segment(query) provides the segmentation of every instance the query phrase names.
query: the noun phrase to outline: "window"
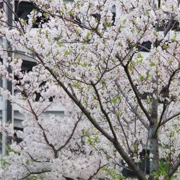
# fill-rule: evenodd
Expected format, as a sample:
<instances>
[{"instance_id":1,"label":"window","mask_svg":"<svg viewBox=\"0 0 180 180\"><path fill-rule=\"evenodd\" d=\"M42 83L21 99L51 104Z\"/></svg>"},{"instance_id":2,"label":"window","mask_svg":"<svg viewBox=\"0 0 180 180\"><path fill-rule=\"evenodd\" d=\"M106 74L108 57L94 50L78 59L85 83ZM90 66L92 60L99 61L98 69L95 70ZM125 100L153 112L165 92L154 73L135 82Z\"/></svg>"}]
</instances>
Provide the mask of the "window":
<instances>
[{"instance_id":1,"label":"window","mask_svg":"<svg viewBox=\"0 0 180 180\"><path fill-rule=\"evenodd\" d=\"M33 3L29 2L25 2L21 1L23 2L17 2L16 0L15 5L15 13L17 14L18 18L25 19L23 20L28 20L28 14L30 14L30 13L34 8L34 7ZM17 20L17 17L14 19Z\"/></svg>"},{"instance_id":2,"label":"window","mask_svg":"<svg viewBox=\"0 0 180 180\"><path fill-rule=\"evenodd\" d=\"M17 16L15 17L15 21L19 20L17 19L19 18L27 21L28 24L28 16L31 12L32 11L35 9L38 10L36 6L31 2L25 2L21 1L21 2L16 1L15 4L15 12ZM36 17L36 20L33 25L33 28L39 28L43 23L48 21L47 17L46 19L45 16L41 15L43 16L40 16Z\"/></svg>"}]
</instances>

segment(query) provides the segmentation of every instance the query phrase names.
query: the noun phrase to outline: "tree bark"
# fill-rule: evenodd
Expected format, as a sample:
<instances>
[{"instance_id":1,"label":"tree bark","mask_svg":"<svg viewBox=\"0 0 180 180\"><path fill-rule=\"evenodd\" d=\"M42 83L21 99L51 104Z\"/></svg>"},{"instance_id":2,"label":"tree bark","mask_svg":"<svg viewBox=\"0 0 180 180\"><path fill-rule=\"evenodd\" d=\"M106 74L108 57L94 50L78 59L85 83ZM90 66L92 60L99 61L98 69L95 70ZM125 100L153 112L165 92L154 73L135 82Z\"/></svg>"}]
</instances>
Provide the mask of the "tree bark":
<instances>
[{"instance_id":1,"label":"tree bark","mask_svg":"<svg viewBox=\"0 0 180 180\"><path fill-rule=\"evenodd\" d=\"M126 162L133 172L135 173L139 180L146 180L146 178L142 170L130 159L128 155L121 146L117 140L114 141L114 146L122 157Z\"/></svg>"},{"instance_id":2,"label":"tree bark","mask_svg":"<svg viewBox=\"0 0 180 180\"><path fill-rule=\"evenodd\" d=\"M154 175L155 172L158 172L159 168L159 152L158 135L157 131L158 121L158 100L152 97L151 112L151 122L154 122L151 124L150 125L148 133L149 147L148 147L150 151L150 175L149 180L155 180ZM158 91L156 90L158 89L154 90L154 92L157 96Z\"/></svg>"},{"instance_id":3,"label":"tree bark","mask_svg":"<svg viewBox=\"0 0 180 180\"><path fill-rule=\"evenodd\" d=\"M155 134L156 128L156 126L152 126L151 128L150 126L149 133L149 142L150 158L149 156L150 160L150 175L149 180L155 180L154 175L154 173L158 171L159 167L159 154L158 145L159 147L158 142L158 136L159 135Z\"/></svg>"}]
</instances>

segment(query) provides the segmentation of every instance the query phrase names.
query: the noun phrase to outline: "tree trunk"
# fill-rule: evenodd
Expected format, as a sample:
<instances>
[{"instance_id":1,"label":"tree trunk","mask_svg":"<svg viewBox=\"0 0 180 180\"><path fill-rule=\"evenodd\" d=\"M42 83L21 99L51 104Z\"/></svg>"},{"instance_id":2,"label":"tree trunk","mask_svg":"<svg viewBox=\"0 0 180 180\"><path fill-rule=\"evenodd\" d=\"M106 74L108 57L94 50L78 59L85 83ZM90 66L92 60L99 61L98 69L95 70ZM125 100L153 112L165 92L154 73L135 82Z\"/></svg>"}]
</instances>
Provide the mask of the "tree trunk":
<instances>
[{"instance_id":1,"label":"tree trunk","mask_svg":"<svg viewBox=\"0 0 180 180\"><path fill-rule=\"evenodd\" d=\"M142 170L140 169L139 168L131 159L131 157L130 159L127 153L126 153L120 144L116 139L114 142L114 146L122 157L126 162L130 168L137 176L138 180L146 180L146 178Z\"/></svg>"},{"instance_id":2,"label":"tree trunk","mask_svg":"<svg viewBox=\"0 0 180 180\"><path fill-rule=\"evenodd\" d=\"M156 128L156 126L152 126L151 128L150 126L149 133L149 144L150 156L149 154L150 158L150 175L149 180L155 180L154 176L154 172L157 172L159 168L159 158L158 143L158 136L159 135L155 134Z\"/></svg>"},{"instance_id":3,"label":"tree trunk","mask_svg":"<svg viewBox=\"0 0 180 180\"><path fill-rule=\"evenodd\" d=\"M158 100L152 97L151 112L151 122L148 133L148 139L149 147L148 147L150 151L150 175L149 180L155 180L154 176L154 172L158 172L159 168L159 153L158 136L157 130L158 122ZM154 92L156 95L157 98L157 89L155 89Z\"/></svg>"}]
</instances>

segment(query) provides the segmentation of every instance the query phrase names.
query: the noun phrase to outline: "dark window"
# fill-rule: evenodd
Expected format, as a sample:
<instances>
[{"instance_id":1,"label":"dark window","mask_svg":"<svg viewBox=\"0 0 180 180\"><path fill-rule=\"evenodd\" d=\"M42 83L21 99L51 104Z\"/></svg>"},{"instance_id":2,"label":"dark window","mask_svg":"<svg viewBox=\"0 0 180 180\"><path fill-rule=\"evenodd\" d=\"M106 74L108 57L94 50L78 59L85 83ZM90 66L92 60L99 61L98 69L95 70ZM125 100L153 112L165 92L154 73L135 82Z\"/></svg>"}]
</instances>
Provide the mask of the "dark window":
<instances>
[{"instance_id":1,"label":"dark window","mask_svg":"<svg viewBox=\"0 0 180 180\"><path fill-rule=\"evenodd\" d=\"M113 16L112 17L112 24L114 27L116 14L115 12L112 12Z\"/></svg>"},{"instance_id":2,"label":"dark window","mask_svg":"<svg viewBox=\"0 0 180 180\"><path fill-rule=\"evenodd\" d=\"M16 0L15 5L15 10L17 16L16 16L15 19L16 21L17 19L17 17L18 15L18 18L26 20L28 20L28 14L30 14L30 13L34 8L34 7L33 3L29 2L25 2L21 1L23 2L17 2Z\"/></svg>"},{"instance_id":3,"label":"dark window","mask_svg":"<svg viewBox=\"0 0 180 180\"><path fill-rule=\"evenodd\" d=\"M22 71L27 72L32 71L32 69L36 64L36 62L26 61L24 60L22 64Z\"/></svg>"},{"instance_id":4,"label":"dark window","mask_svg":"<svg viewBox=\"0 0 180 180\"><path fill-rule=\"evenodd\" d=\"M15 141L18 145L21 141L22 143L22 139L18 137L16 131L23 131L23 128L15 127L14 128L15 132L13 137L13 141Z\"/></svg>"},{"instance_id":5,"label":"dark window","mask_svg":"<svg viewBox=\"0 0 180 180\"><path fill-rule=\"evenodd\" d=\"M145 42L144 41L141 45L140 43L137 47L139 52L140 51L145 52L150 52L151 47L152 43L149 41Z\"/></svg>"},{"instance_id":6,"label":"dark window","mask_svg":"<svg viewBox=\"0 0 180 180\"><path fill-rule=\"evenodd\" d=\"M39 100L42 96L41 95L41 91L45 91L49 88L46 84L46 81L44 81L40 83L39 88L43 88L42 89L40 92L40 93L35 92L36 98L35 96L35 101L39 101ZM49 97L49 102L52 102L54 98L54 96L50 96L52 97Z\"/></svg>"},{"instance_id":7,"label":"dark window","mask_svg":"<svg viewBox=\"0 0 180 180\"><path fill-rule=\"evenodd\" d=\"M35 62L27 61L24 60L22 64L22 72L28 72L32 71L32 69L36 64ZM49 88L46 86L46 82L44 81L39 84L39 88L42 88L42 91L47 91L45 90ZM34 92L35 96L35 101L39 101L39 100L42 96L41 97L41 93ZM55 96L53 96L49 98L49 102L52 102L54 97ZM16 80L20 80L16 75L15 78ZM19 86L22 84L18 83L20 84L15 84ZM17 92L19 92L15 90L15 94Z\"/></svg>"},{"instance_id":8,"label":"dark window","mask_svg":"<svg viewBox=\"0 0 180 180\"><path fill-rule=\"evenodd\" d=\"M15 5L15 11L16 15L15 19L17 22L18 18L25 20L26 20L27 24L28 22L28 16L33 10L37 10L37 12L41 12L32 2L17 2L16 0ZM33 28L38 28L42 26L42 24L48 21L48 17L47 19L43 14L42 12L42 15L42 16L33 17L35 18L33 26Z\"/></svg>"}]
</instances>

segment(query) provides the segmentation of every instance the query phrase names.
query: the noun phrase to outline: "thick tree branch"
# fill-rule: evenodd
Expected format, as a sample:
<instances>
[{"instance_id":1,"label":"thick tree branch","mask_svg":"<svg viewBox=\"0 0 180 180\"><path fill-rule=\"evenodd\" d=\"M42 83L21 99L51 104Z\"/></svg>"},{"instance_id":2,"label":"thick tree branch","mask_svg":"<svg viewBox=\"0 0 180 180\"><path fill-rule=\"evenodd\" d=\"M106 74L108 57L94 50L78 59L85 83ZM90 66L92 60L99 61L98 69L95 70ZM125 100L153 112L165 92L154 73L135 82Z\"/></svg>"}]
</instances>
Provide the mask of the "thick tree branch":
<instances>
[{"instance_id":1,"label":"thick tree branch","mask_svg":"<svg viewBox=\"0 0 180 180\"><path fill-rule=\"evenodd\" d=\"M142 110L146 116L149 122L152 123L151 118L148 113L143 104L141 101L141 99L139 95L139 91L138 93L137 89L134 84L128 69L128 65L126 65L125 67L124 65L125 72L127 76L131 86L135 95L139 105Z\"/></svg>"},{"instance_id":2,"label":"thick tree branch","mask_svg":"<svg viewBox=\"0 0 180 180\"><path fill-rule=\"evenodd\" d=\"M148 113L143 104L141 101L141 99L138 91L134 84L128 69L128 66L129 64L132 60L134 53L133 53L131 57L130 56L129 60L125 66L122 61L122 60L118 54L117 53L116 58L120 61L122 66L123 66L124 69L130 84L133 91L135 95L139 105L141 109L144 113L150 123L152 123L151 118Z\"/></svg>"},{"instance_id":3,"label":"thick tree branch","mask_svg":"<svg viewBox=\"0 0 180 180\"><path fill-rule=\"evenodd\" d=\"M165 30L164 31L164 38L166 36L171 29L173 24L173 21L175 17L174 15L171 15L171 17Z\"/></svg>"},{"instance_id":4,"label":"thick tree branch","mask_svg":"<svg viewBox=\"0 0 180 180\"><path fill-rule=\"evenodd\" d=\"M124 150L121 145L120 145L118 141L115 141L114 146L118 151L119 153L126 162L131 169L137 176L139 180L146 180L146 177L144 176L144 172L140 169L139 168L132 160Z\"/></svg>"}]
</instances>

